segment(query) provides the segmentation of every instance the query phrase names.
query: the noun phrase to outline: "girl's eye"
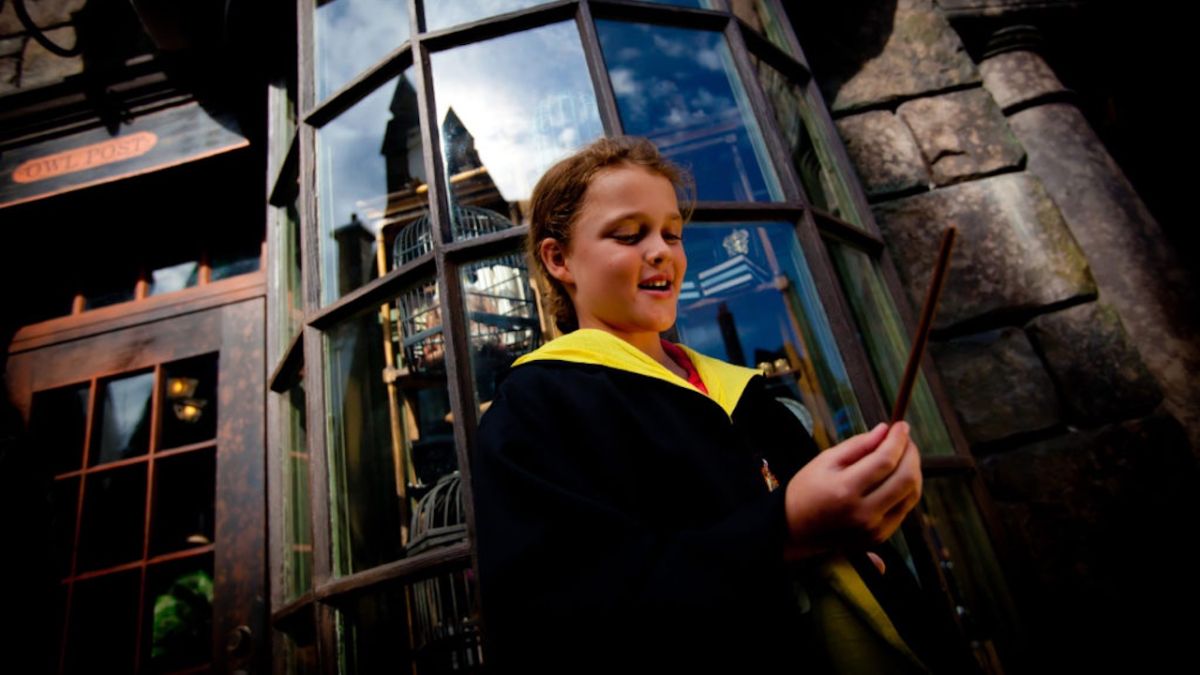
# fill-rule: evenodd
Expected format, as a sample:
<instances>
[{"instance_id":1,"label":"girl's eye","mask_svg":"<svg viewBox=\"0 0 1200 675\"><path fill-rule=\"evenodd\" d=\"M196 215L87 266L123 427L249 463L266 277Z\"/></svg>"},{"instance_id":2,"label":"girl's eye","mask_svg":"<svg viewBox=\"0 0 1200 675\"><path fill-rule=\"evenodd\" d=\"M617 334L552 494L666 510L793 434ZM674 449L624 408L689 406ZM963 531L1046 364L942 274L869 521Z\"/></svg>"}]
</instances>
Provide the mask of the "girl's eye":
<instances>
[{"instance_id":1,"label":"girl's eye","mask_svg":"<svg viewBox=\"0 0 1200 675\"><path fill-rule=\"evenodd\" d=\"M683 238L681 234L665 233L664 238L671 241L682 241Z\"/></svg>"},{"instance_id":2,"label":"girl's eye","mask_svg":"<svg viewBox=\"0 0 1200 675\"><path fill-rule=\"evenodd\" d=\"M640 235L637 233L632 233L628 234L615 234L611 236L618 241L625 243L633 243L638 240Z\"/></svg>"}]
</instances>

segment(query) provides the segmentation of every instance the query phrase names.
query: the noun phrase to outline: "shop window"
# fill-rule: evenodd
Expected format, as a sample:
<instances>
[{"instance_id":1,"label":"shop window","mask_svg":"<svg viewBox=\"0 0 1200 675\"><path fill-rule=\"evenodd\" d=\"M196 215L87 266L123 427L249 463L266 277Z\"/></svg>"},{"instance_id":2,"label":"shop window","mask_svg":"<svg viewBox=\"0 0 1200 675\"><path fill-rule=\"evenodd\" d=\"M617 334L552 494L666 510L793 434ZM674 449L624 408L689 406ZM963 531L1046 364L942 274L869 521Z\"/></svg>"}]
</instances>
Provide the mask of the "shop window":
<instances>
[{"instance_id":1,"label":"shop window","mask_svg":"<svg viewBox=\"0 0 1200 675\"><path fill-rule=\"evenodd\" d=\"M499 381L515 359L541 345L543 336L542 325L548 319L539 313L537 299L532 291L524 252L512 253L467 264L461 272L469 331L477 402L486 408L495 395Z\"/></svg>"},{"instance_id":2,"label":"shop window","mask_svg":"<svg viewBox=\"0 0 1200 675\"><path fill-rule=\"evenodd\" d=\"M910 337L902 324L897 308L887 290L877 262L861 251L838 242L830 242L828 246L852 312L859 327L858 334L865 347L886 401L895 401L909 349ZM906 418L911 423L915 439L923 455L953 455L955 451L925 376L920 374L913 392Z\"/></svg>"},{"instance_id":3,"label":"shop window","mask_svg":"<svg viewBox=\"0 0 1200 675\"><path fill-rule=\"evenodd\" d=\"M688 169L694 178L699 200L753 202L782 200L782 191L765 150L764 141L722 34L717 33L605 20L597 22L597 29L625 133L650 138L668 158Z\"/></svg>"},{"instance_id":4,"label":"shop window","mask_svg":"<svg viewBox=\"0 0 1200 675\"><path fill-rule=\"evenodd\" d=\"M776 222L752 223L691 223L685 228L684 242L689 264L680 295L677 328L681 341L696 350L729 362L762 369L783 394L803 402L810 432L821 447L827 447L866 428L814 284L790 224Z\"/></svg>"},{"instance_id":5,"label":"shop window","mask_svg":"<svg viewBox=\"0 0 1200 675\"><path fill-rule=\"evenodd\" d=\"M314 42L314 76L318 101L322 101L408 39L410 31L408 3L391 0L314 0L315 8L313 24Z\"/></svg>"},{"instance_id":6,"label":"shop window","mask_svg":"<svg viewBox=\"0 0 1200 675\"><path fill-rule=\"evenodd\" d=\"M814 119L814 113L803 92L803 88L762 59L752 57L761 85L771 104L776 122L788 145L793 165L810 203L815 207L856 225L860 220L854 210L852 192L843 173L834 162L829 146L830 141L819 131Z\"/></svg>"},{"instance_id":7,"label":"shop window","mask_svg":"<svg viewBox=\"0 0 1200 675\"><path fill-rule=\"evenodd\" d=\"M306 399L303 378L281 396L284 409L281 434L281 441L285 511L284 536L287 551L283 560L284 572L284 597L292 601L312 588L312 560L313 556L310 492L310 457L307 446Z\"/></svg>"},{"instance_id":8,"label":"shop window","mask_svg":"<svg viewBox=\"0 0 1200 675\"><path fill-rule=\"evenodd\" d=\"M547 0L491 0L487 2L469 1L462 2L424 2L426 30L433 31L500 14L520 10L542 4Z\"/></svg>"},{"instance_id":9,"label":"shop window","mask_svg":"<svg viewBox=\"0 0 1200 675\"><path fill-rule=\"evenodd\" d=\"M216 474L216 355L210 354L155 366L153 370L128 373L33 393L30 417L30 440L53 474L49 495L52 506L51 536L54 569L59 580L55 612L60 633L53 643L62 647L55 670L86 672L99 662L123 672L169 672L208 665L212 658L213 549L215 536ZM168 417L189 426L188 434L171 433ZM195 405L200 397L208 397L207 405Z\"/></svg>"},{"instance_id":10,"label":"shop window","mask_svg":"<svg viewBox=\"0 0 1200 675\"><path fill-rule=\"evenodd\" d=\"M787 38L788 27L787 18L783 14L779 5L769 0L728 0L734 14L751 28L764 36L775 46L789 55L795 56Z\"/></svg>"},{"instance_id":11,"label":"shop window","mask_svg":"<svg viewBox=\"0 0 1200 675\"><path fill-rule=\"evenodd\" d=\"M574 23L559 23L431 55L444 168L451 193L451 220L454 239L468 239L504 226L528 223L528 201L536 181L552 164L603 133L578 31ZM484 217L470 207L484 208L491 212Z\"/></svg>"},{"instance_id":12,"label":"shop window","mask_svg":"<svg viewBox=\"0 0 1200 675\"><path fill-rule=\"evenodd\" d=\"M325 340L329 415L329 459L332 476L331 507L335 514L334 551L339 574L347 574L403 557L410 538L410 520L421 498L444 477L458 471L446 374L446 344L437 284L431 279L408 286L392 302L346 321L330 330Z\"/></svg>"},{"instance_id":13,"label":"shop window","mask_svg":"<svg viewBox=\"0 0 1200 675\"><path fill-rule=\"evenodd\" d=\"M322 303L329 303L390 270L387 253L398 232L411 222L425 215L429 199L423 164L422 145L418 126L417 101L413 72L409 69L359 102L317 132L318 189L321 196L320 231Z\"/></svg>"},{"instance_id":14,"label":"shop window","mask_svg":"<svg viewBox=\"0 0 1200 675\"><path fill-rule=\"evenodd\" d=\"M295 240L276 259L282 289L272 316L286 337L303 333L303 342L279 341L279 375L282 497L282 607L274 607L289 673L320 666L350 673L410 667L414 672L475 671L483 664L468 535L468 467L458 466L476 429L511 362L554 334L520 249L534 183L554 162L610 130L646 137L695 176L697 208L684 236L689 261L675 329L678 341L718 358L763 370L777 393L803 402L795 409L823 447L862 431L894 394L896 365L906 357L907 341L887 278L881 240L796 50L780 3L769 0L565 4L518 0L477 3L424 2L426 35L391 8L368 20L381 1L333 0L299 8L313 13L315 101L300 103L300 165L315 166L316 183L301 186L294 210L277 213L277 221L318 251L320 282L304 303ZM923 452L957 468L961 465L928 381L920 380L910 411ZM305 392L297 352L323 356L306 367L322 390ZM896 537L897 548L914 569L932 556ZM315 644L336 643L335 663L315 664ZM304 417L321 415L322 434L305 434ZM328 522L314 522L310 504L328 505ZM329 533L329 552L312 550L322 531ZM308 484L309 470L329 480ZM947 509L974 508L960 499ZM440 160L441 176L425 175Z\"/></svg>"}]
</instances>

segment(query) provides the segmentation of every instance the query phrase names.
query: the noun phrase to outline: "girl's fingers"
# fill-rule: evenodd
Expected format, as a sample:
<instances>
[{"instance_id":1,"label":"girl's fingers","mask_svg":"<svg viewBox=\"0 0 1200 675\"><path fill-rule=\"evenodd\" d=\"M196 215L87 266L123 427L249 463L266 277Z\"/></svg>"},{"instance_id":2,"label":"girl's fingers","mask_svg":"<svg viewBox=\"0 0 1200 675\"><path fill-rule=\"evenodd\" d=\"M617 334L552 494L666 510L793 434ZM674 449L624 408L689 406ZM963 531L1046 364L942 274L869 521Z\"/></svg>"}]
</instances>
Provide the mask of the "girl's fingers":
<instances>
[{"instance_id":1,"label":"girl's fingers","mask_svg":"<svg viewBox=\"0 0 1200 675\"><path fill-rule=\"evenodd\" d=\"M885 437L888 425L881 422L868 432L856 435L836 445L821 453L822 458L828 457L828 461L834 462L838 467L847 467L855 464L868 455L878 446Z\"/></svg>"},{"instance_id":2,"label":"girl's fingers","mask_svg":"<svg viewBox=\"0 0 1200 675\"><path fill-rule=\"evenodd\" d=\"M845 477L855 488L858 495L866 496L877 491L896 471L904 455L905 449L909 443L909 428L907 423L901 422L892 426L888 433L874 449L845 470Z\"/></svg>"},{"instance_id":3,"label":"girl's fingers","mask_svg":"<svg viewBox=\"0 0 1200 675\"><path fill-rule=\"evenodd\" d=\"M899 512L901 518L918 502L921 492L923 480L921 475L919 450L915 444L910 442L905 445L905 450L899 464L893 472L869 494L863 498L862 506L866 514L881 514L881 520L887 520Z\"/></svg>"}]
</instances>

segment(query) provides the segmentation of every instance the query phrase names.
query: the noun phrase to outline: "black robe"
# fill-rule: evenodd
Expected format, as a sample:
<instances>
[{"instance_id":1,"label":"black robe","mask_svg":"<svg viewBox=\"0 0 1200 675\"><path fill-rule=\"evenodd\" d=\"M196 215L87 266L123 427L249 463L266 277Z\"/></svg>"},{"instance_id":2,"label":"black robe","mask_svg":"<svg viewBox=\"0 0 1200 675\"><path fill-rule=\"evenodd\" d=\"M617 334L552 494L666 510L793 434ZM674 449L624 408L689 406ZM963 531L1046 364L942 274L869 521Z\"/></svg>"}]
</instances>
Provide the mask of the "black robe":
<instances>
[{"instance_id":1,"label":"black robe","mask_svg":"<svg viewBox=\"0 0 1200 675\"><path fill-rule=\"evenodd\" d=\"M783 489L769 490L763 475L764 460L782 484L818 451L801 422L769 392L761 374L687 350L710 392L707 396L629 344L602 331L580 329L516 361L482 420L472 463L476 537L489 670L493 672L611 672L732 668L739 672L828 672L814 613L801 611L809 598L796 594L795 575L782 556L787 534Z\"/></svg>"}]
</instances>

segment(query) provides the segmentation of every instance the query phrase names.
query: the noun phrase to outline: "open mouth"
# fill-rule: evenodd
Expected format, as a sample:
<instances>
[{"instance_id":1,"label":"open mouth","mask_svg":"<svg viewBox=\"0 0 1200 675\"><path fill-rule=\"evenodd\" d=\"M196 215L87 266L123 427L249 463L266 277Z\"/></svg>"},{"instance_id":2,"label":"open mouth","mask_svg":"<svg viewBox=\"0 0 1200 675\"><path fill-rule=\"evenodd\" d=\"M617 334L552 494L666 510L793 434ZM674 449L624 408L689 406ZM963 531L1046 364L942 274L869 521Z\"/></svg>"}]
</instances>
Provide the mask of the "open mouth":
<instances>
[{"instance_id":1,"label":"open mouth","mask_svg":"<svg viewBox=\"0 0 1200 675\"><path fill-rule=\"evenodd\" d=\"M658 280L640 283L638 287L645 290L664 291L669 291L671 288L671 281L664 279L662 280Z\"/></svg>"}]
</instances>

